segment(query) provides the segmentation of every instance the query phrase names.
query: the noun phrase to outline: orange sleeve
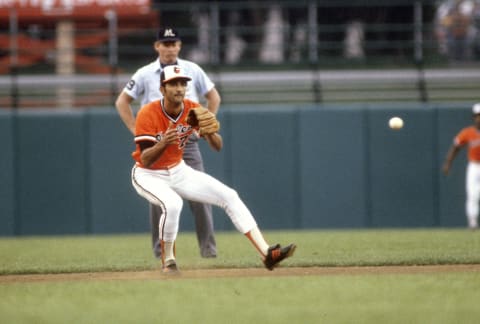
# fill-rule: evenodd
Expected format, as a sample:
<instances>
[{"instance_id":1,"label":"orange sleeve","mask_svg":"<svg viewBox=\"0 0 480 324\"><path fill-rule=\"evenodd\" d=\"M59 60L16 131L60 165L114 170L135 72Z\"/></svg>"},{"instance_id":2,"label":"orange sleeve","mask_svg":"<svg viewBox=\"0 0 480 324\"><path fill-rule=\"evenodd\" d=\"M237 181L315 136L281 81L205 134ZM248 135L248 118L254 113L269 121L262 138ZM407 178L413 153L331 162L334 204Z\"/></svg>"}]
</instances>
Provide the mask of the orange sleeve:
<instances>
[{"instance_id":1,"label":"orange sleeve","mask_svg":"<svg viewBox=\"0 0 480 324\"><path fill-rule=\"evenodd\" d=\"M458 133L454 140L454 144L457 146L463 146L467 144L471 139L472 135L471 129L469 128L464 128Z\"/></svg>"},{"instance_id":2,"label":"orange sleeve","mask_svg":"<svg viewBox=\"0 0 480 324\"><path fill-rule=\"evenodd\" d=\"M137 114L136 121L135 136L134 140L136 144L135 146L135 150L132 154L133 159L139 164L141 165L141 153L140 146L137 144L142 141L147 141L156 142L155 134L154 121L154 116L152 116L152 111L149 107L152 103L142 107Z\"/></svg>"},{"instance_id":3,"label":"orange sleeve","mask_svg":"<svg viewBox=\"0 0 480 324\"><path fill-rule=\"evenodd\" d=\"M152 113L153 109L149 109L151 104L142 108L138 113L136 118L135 141L136 142L140 141L147 140L155 141L156 128L154 124L155 123L155 119Z\"/></svg>"}]
</instances>

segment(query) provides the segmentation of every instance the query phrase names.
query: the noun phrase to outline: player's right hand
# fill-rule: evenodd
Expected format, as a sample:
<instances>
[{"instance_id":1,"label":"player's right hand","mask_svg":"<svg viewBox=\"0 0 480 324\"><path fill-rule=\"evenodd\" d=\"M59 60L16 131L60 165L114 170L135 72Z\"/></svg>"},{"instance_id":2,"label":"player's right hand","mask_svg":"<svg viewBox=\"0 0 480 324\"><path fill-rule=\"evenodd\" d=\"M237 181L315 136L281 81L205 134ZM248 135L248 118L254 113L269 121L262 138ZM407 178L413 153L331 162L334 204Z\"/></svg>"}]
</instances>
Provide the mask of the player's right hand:
<instances>
[{"instance_id":1,"label":"player's right hand","mask_svg":"<svg viewBox=\"0 0 480 324\"><path fill-rule=\"evenodd\" d=\"M163 136L162 139L166 145L178 144L179 143L179 139L177 131L172 122L171 121L167 130Z\"/></svg>"},{"instance_id":2,"label":"player's right hand","mask_svg":"<svg viewBox=\"0 0 480 324\"><path fill-rule=\"evenodd\" d=\"M444 175L448 175L450 167L448 164L444 164L442 168L442 170L444 174Z\"/></svg>"}]
</instances>

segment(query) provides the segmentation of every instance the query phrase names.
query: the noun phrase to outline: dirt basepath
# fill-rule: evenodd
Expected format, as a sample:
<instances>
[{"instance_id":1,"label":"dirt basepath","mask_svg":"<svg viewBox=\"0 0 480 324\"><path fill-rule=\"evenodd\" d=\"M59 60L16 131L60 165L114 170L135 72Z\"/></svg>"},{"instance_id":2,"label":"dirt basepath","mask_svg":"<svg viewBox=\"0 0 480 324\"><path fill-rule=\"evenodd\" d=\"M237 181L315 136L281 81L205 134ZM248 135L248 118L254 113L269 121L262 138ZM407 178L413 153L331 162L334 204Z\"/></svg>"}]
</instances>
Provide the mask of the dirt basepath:
<instances>
[{"instance_id":1,"label":"dirt basepath","mask_svg":"<svg viewBox=\"0 0 480 324\"><path fill-rule=\"evenodd\" d=\"M169 280L210 278L251 277L292 276L349 275L411 274L426 273L453 272L480 272L480 264L473 264L471 265L439 265L417 266L373 266L351 267L292 267L278 268L273 271L268 271L262 268L226 269L213 269L183 270L180 274L175 276L162 274L159 270L153 271L113 272L76 273L62 274L44 274L22 275L6 275L0 276L0 284L32 282L87 281L135 280Z\"/></svg>"}]
</instances>

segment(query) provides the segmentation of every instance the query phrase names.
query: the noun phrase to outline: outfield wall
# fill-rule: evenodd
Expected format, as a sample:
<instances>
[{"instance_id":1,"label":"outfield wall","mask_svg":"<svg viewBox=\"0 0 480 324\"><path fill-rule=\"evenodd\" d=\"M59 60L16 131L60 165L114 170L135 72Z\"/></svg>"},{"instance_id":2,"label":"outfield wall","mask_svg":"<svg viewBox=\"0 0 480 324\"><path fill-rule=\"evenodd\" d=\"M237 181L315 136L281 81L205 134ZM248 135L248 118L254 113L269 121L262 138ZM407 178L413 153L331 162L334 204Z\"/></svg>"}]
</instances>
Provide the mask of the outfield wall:
<instances>
[{"instance_id":1,"label":"outfield wall","mask_svg":"<svg viewBox=\"0 0 480 324\"><path fill-rule=\"evenodd\" d=\"M204 141L201 145L207 171L236 189L254 214L261 227L267 229L418 227L453 227L466 225L464 213L464 175L466 159L465 152L458 157L448 178L442 175L439 169L453 137L460 128L471 123L469 106L427 105L312 106L256 107L224 106L219 114L225 146L221 153L211 152ZM130 155L134 148L133 140L114 110L94 109L82 111L0 111L0 135L3 140L3 152L0 161L0 236L19 235L145 232L149 227L147 202L137 195L130 182L130 171L133 163ZM230 230L234 227L221 209L214 208L216 230ZM405 127L400 131L391 131L386 124L392 115L404 117ZM193 230L193 218L186 203L181 220L181 230Z\"/></svg>"}]
</instances>

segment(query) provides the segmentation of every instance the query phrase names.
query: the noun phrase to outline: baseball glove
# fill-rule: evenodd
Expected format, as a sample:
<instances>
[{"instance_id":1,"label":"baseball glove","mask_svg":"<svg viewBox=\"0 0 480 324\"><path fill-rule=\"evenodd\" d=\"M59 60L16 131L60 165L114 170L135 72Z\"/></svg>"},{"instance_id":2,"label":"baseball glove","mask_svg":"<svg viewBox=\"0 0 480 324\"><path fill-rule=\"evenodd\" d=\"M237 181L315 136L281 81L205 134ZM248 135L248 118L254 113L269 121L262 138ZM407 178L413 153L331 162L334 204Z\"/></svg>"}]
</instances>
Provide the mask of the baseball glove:
<instances>
[{"instance_id":1,"label":"baseball glove","mask_svg":"<svg viewBox=\"0 0 480 324\"><path fill-rule=\"evenodd\" d=\"M198 127L201 136L204 135L212 134L219 131L220 127L220 124L213 113L212 113L207 109L203 107L197 107L191 109L187 117L186 122L193 127Z\"/></svg>"}]
</instances>

